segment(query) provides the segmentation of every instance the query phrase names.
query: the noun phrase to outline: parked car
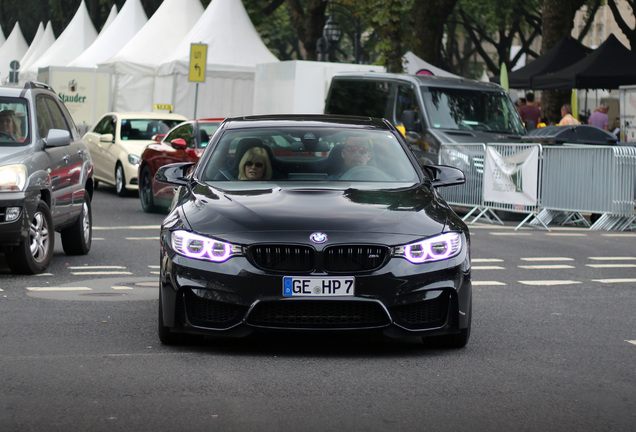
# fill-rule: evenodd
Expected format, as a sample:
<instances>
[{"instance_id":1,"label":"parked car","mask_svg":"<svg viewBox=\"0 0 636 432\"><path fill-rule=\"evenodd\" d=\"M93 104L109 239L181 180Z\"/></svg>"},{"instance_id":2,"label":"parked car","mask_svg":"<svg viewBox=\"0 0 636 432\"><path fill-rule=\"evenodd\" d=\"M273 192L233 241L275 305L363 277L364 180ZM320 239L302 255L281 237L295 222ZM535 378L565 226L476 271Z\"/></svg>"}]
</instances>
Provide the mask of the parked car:
<instances>
[{"instance_id":1,"label":"parked car","mask_svg":"<svg viewBox=\"0 0 636 432\"><path fill-rule=\"evenodd\" d=\"M469 339L472 314L470 240L468 228L434 189L464 182L463 172L448 166L420 166L400 132L388 121L361 117L306 115L302 116L259 116L228 119L220 126L197 165L192 162L165 165L157 171L158 180L178 186L172 209L161 226L160 241L161 246L158 333L162 343L182 343L186 334L241 337L260 330L275 331L374 331L390 336L421 336L450 347L463 347Z\"/></svg>"},{"instance_id":2,"label":"parked car","mask_svg":"<svg viewBox=\"0 0 636 432\"><path fill-rule=\"evenodd\" d=\"M523 137L522 141L527 142L540 143L546 145L561 145L566 143L573 144L606 145L614 146L618 144L617 138L614 134L594 126L582 124L580 125L554 126L549 126L532 130L527 135Z\"/></svg>"},{"instance_id":3,"label":"parked car","mask_svg":"<svg viewBox=\"0 0 636 432\"><path fill-rule=\"evenodd\" d=\"M116 191L119 196L126 196L128 191L138 190L138 166L142 152L156 135L166 133L176 125L187 120L184 116L172 113L149 112L133 113L112 112L103 115L83 137L86 142L91 153L95 168L95 186L102 182L115 186Z\"/></svg>"},{"instance_id":4,"label":"parked car","mask_svg":"<svg viewBox=\"0 0 636 432\"><path fill-rule=\"evenodd\" d=\"M64 252L70 255L88 254L92 241L92 226L91 201L93 190L93 167L89 151L79 134L71 116L62 101L50 87L39 83L27 82L23 88L0 87L0 246L13 273L32 274L44 272L51 262L54 253L55 231L60 232Z\"/></svg>"},{"instance_id":5,"label":"parked car","mask_svg":"<svg viewBox=\"0 0 636 432\"><path fill-rule=\"evenodd\" d=\"M438 163L440 143L466 143L519 142L526 130L510 97L503 87L496 84L465 79L418 75L370 72L343 72L333 75L325 106L325 114L357 115L386 118L403 131L411 148L422 162Z\"/></svg>"},{"instance_id":6,"label":"parked car","mask_svg":"<svg viewBox=\"0 0 636 432\"><path fill-rule=\"evenodd\" d=\"M224 119L212 119L192 120L179 124L167 133L161 142L149 144L142 153L138 169L139 187L139 193L142 209L146 212L154 212L160 210L167 210L174 194L174 185L159 182L154 178L159 167L170 163L183 162L197 162L201 156L211 137Z\"/></svg>"}]
</instances>

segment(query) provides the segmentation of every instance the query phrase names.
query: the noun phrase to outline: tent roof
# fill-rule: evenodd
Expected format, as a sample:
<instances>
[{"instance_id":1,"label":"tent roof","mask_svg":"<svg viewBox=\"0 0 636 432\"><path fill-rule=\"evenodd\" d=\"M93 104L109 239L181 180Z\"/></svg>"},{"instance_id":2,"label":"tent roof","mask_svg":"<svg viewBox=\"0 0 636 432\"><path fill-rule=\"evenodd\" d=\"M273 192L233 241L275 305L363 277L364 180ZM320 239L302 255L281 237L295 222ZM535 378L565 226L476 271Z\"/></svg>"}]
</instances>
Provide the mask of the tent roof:
<instances>
[{"instance_id":1,"label":"tent roof","mask_svg":"<svg viewBox=\"0 0 636 432\"><path fill-rule=\"evenodd\" d=\"M1 26L0 27L0 47L2 46L6 39L5 38L4 33Z\"/></svg>"},{"instance_id":2,"label":"tent roof","mask_svg":"<svg viewBox=\"0 0 636 432\"><path fill-rule=\"evenodd\" d=\"M99 34L103 33L112 23L118 15L116 3L115 5L114 3L107 18Z\"/></svg>"},{"instance_id":3,"label":"tent roof","mask_svg":"<svg viewBox=\"0 0 636 432\"><path fill-rule=\"evenodd\" d=\"M509 72L509 88L533 89L533 78L536 76L557 71L573 64L581 60L592 50L584 46L570 36L565 36L544 54L525 66L515 71Z\"/></svg>"},{"instance_id":4,"label":"tent roof","mask_svg":"<svg viewBox=\"0 0 636 432\"><path fill-rule=\"evenodd\" d=\"M625 47L614 35L610 34L608 38L595 50L586 57L570 66L553 73L544 74L534 78L534 89L558 89L562 90L573 89L616 89L622 85L636 84L636 54Z\"/></svg>"},{"instance_id":5,"label":"tent roof","mask_svg":"<svg viewBox=\"0 0 636 432\"><path fill-rule=\"evenodd\" d=\"M4 78L8 76L10 71L10 63L14 60L20 60L24 55L28 49L28 45L21 31L19 24L16 22L13 30L5 42L0 48L0 78Z\"/></svg>"},{"instance_id":6,"label":"tent roof","mask_svg":"<svg viewBox=\"0 0 636 432\"><path fill-rule=\"evenodd\" d=\"M80 67L96 67L97 64L110 58L129 42L139 30L144 27L148 20L140 0L127 0L119 13L110 24L109 26L104 28L95 41L81 54L76 59L69 63L69 66Z\"/></svg>"},{"instance_id":7,"label":"tent roof","mask_svg":"<svg viewBox=\"0 0 636 432\"><path fill-rule=\"evenodd\" d=\"M97 65L114 68L118 72L123 73L127 71L131 73L137 73L144 71L153 75L155 66L168 57L191 28L196 24L203 12L203 7L200 0L165 0L143 27L114 55Z\"/></svg>"},{"instance_id":8,"label":"tent roof","mask_svg":"<svg viewBox=\"0 0 636 432\"><path fill-rule=\"evenodd\" d=\"M435 66L416 56L413 52L409 51L402 57L405 72L409 74L414 75L423 70L429 71L432 75L437 76L446 77L461 78L457 75L453 74Z\"/></svg>"},{"instance_id":9,"label":"tent roof","mask_svg":"<svg viewBox=\"0 0 636 432\"><path fill-rule=\"evenodd\" d=\"M42 33L38 39L37 32L29 48L21 60L21 70L26 72L33 63L43 55L53 44L56 40L53 31L51 22L49 21L44 28ZM23 75L22 71L20 75L21 82L24 74Z\"/></svg>"},{"instance_id":10,"label":"tent roof","mask_svg":"<svg viewBox=\"0 0 636 432\"><path fill-rule=\"evenodd\" d=\"M81 54L97 38L97 33L89 16L84 0L82 1L73 18L62 33L40 58L33 62L28 69L36 74L39 68L51 66L67 66L69 62Z\"/></svg>"},{"instance_id":11,"label":"tent roof","mask_svg":"<svg viewBox=\"0 0 636 432\"><path fill-rule=\"evenodd\" d=\"M241 0L213 0L195 25L181 41L172 53L160 66L160 73L171 73L173 64L177 62L189 64L191 43L200 43L207 44L207 65L225 65L254 68L256 64L275 62L279 61L269 50L263 42L253 25L245 9Z\"/></svg>"}]
</instances>

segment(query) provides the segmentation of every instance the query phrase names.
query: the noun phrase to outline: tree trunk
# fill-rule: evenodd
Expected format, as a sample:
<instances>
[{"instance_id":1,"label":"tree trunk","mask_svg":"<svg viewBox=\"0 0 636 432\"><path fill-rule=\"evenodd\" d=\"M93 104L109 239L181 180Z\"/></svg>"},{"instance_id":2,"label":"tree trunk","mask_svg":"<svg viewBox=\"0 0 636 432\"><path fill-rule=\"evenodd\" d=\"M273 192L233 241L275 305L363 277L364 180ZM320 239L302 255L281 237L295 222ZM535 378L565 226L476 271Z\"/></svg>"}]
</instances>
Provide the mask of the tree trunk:
<instances>
[{"instance_id":1,"label":"tree trunk","mask_svg":"<svg viewBox=\"0 0 636 432\"><path fill-rule=\"evenodd\" d=\"M573 28L574 18L576 11L582 7L586 0L544 0L543 8L542 27L542 44L541 53L543 54L553 47L563 36L570 35ZM541 106L542 120L548 124L557 124L561 118L560 107L566 103L570 103L571 91L546 90L541 93Z\"/></svg>"},{"instance_id":2,"label":"tree trunk","mask_svg":"<svg viewBox=\"0 0 636 432\"><path fill-rule=\"evenodd\" d=\"M441 67L441 48L443 43L444 31L444 26L449 16L453 12L458 0L430 0L428 1L415 1L412 9L415 36L419 43L414 49L414 54L426 61L436 66Z\"/></svg>"}]
</instances>

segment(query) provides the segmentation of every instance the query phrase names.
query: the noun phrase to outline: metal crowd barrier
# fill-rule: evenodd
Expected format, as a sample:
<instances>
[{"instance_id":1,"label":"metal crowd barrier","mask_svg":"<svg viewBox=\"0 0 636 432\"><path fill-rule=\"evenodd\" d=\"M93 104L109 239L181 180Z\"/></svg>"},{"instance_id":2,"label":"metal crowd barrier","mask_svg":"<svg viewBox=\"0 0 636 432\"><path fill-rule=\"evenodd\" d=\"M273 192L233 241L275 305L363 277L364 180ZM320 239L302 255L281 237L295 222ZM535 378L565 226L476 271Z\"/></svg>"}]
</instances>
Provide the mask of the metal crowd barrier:
<instances>
[{"instance_id":1,"label":"metal crowd barrier","mask_svg":"<svg viewBox=\"0 0 636 432\"><path fill-rule=\"evenodd\" d=\"M469 223L473 223L481 217L485 217L491 222L502 223L493 210L500 210L528 214L526 218L517 228L529 221L531 225L540 225L547 229L549 223L583 223L590 226L580 213L589 213L601 215L589 228L597 230L629 230L636 220L634 210L636 195L636 147L574 145L551 146L529 143L525 144L443 144L440 153L440 163L457 167L464 171L466 178L465 184L451 188L445 188L439 191L450 205L471 208L464 220L479 212ZM533 146L539 146L539 166L536 206L491 202L484 200L484 171L487 146L493 146L503 157L515 154Z\"/></svg>"}]
</instances>

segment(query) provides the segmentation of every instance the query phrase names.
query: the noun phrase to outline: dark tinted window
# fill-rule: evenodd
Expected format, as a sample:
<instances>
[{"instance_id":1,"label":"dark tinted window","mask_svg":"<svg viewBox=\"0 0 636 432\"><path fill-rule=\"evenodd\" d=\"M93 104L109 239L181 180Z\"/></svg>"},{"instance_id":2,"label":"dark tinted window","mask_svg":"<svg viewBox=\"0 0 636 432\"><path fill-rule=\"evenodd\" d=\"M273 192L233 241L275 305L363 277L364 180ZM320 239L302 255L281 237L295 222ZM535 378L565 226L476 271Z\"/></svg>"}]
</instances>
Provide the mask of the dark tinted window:
<instances>
[{"instance_id":1,"label":"dark tinted window","mask_svg":"<svg viewBox=\"0 0 636 432\"><path fill-rule=\"evenodd\" d=\"M328 114L369 116L382 118L387 116L387 110L390 91L390 83L378 81L364 80L337 80L332 80L329 98L325 111Z\"/></svg>"}]
</instances>

